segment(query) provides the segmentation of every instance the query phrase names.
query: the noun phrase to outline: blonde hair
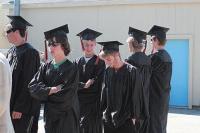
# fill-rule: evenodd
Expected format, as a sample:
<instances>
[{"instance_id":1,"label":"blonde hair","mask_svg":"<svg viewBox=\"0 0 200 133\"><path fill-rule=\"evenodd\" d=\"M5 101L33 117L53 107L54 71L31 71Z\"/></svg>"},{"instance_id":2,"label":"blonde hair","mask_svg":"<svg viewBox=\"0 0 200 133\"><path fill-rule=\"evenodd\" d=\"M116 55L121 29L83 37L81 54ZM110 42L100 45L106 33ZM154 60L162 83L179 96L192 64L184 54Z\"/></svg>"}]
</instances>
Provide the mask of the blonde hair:
<instances>
[{"instance_id":1,"label":"blonde hair","mask_svg":"<svg viewBox=\"0 0 200 133\"><path fill-rule=\"evenodd\" d=\"M102 59L103 59L108 56L113 56L117 53L120 53L116 51L104 50L103 52L103 50L99 53L99 57Z\"/></svg>"},{"instance_id":2,"label":"blonde hair","mask_svg":"<svg viewBox=\"0 0 200 133\"><path fill-rule=\"evenodd\" d=\"M128 37L127 39L127 43L130 43L134 49L138 49L139 50L143 48L144 47L144 43L138 43L138 42L135 38L131 36L132 37Z\"/></svg>"},{"instance_id":3,"label":"blonde hair","mask_svg":"<svg viewBox=\"0 0 200 133\"><path fill-rule=\"evenodd\" d=\"M96 44L96 40L81 40L83 44L86 44L91 41L91 42L95 42Z\"/></svg>"}]
</instances>

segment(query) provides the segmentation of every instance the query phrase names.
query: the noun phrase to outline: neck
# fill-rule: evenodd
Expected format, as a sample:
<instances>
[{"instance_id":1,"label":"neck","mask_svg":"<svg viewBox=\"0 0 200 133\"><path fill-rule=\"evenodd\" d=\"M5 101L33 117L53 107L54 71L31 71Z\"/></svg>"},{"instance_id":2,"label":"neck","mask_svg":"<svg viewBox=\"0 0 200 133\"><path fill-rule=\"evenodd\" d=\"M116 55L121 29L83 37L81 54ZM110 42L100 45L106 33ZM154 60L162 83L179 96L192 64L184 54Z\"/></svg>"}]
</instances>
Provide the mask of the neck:
<instances>
[{"instance_id":1,"label":"neck","mask_svg":"<svg viewBox=\"0 0 200 133\"><path fill-rule=\"evenodd\" d=\"M136 49L135 48L134 53L138 52L142 52L142 49Z\"/></svg>"},{"instance_id":2,"label":"neck","mask_svg":"<svg viewBox=\"0 0 200 133\"><path fill-rule=\"evenodd\" d=\"M54 58L56 64L61 62L66 59L66 57L63 53L62 55L60 55Z\"/></svg>"},{"instance_id":3,"label":"neck","mask_svg":"<svg viewBox=\"0 0 200 133\"><path fill-rule=\"evenodd\" d=\"M159 46L155 49L160 50L164 49L164 46Z\"/></svg>"}]
</instances>

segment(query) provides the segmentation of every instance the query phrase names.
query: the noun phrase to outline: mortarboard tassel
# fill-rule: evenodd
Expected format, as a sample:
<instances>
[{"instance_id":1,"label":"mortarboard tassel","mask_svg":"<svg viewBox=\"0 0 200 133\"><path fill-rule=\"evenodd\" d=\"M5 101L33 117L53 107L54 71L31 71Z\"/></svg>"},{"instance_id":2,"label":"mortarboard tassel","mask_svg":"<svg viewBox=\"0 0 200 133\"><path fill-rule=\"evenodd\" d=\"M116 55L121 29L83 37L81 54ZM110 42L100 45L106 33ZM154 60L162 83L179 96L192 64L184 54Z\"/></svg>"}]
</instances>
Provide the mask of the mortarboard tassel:
<instances>
[{"instance_id":1,"label":"mortarboard tassel","mask_svg":"<svg viewBox=\"0 0 200 133\"><path fill-rule=\"evenodd\" d=\"M25 30L25 42L27 42L28 34L27 30L26 32Z\"/></svg>"},{"instance_id":2,"label":"mortarboard tassel","mask_svg":"<svg viewBox=\"0 0 200 133\"><path fill-rule=\"evenodd\" d=\"M81 38L80 36L80 41L82 50L84 51L84 48L83 43Z\"/></svg>"},{"instance_id":3,"label":"mortarboard tassel","mask_svg":"<svg viewBox=\"0 0 200 133\"><path fill-rule=\"evenodd\" d=\"M45 62L47 62L48 58L47 43L45 39L44 44L45 42Z\"/></svg>"},{"instance_id":4,"label":"mortarboard tassel","mask_svg":"<svg viewBox=\"0 0 200 133\"><path fill-rule=\"evenodd\" d=\"M145 46L143 47L145 47L143 51L144 54L146 51L147 46L147 42L145 42Z\"/></svg>"}]
</instances>

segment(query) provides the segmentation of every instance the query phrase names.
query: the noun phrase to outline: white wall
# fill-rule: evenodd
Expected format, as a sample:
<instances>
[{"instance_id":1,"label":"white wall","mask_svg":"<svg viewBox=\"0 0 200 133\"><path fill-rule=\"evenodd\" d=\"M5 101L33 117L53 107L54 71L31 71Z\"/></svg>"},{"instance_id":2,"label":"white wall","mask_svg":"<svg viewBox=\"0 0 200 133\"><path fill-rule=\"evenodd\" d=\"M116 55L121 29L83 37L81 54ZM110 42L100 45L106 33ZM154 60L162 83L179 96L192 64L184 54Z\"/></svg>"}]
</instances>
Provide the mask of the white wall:
<instances>
[{"instance_id":1,"label":"white wall","mask_svg":"<svg viewBox=\"0 0 200 133\"><path fill-rule=\"evenodd\" d=\"M9 46L8 43L8 42L5 37L4 31L4 27L7 22L6 15L7 13L8 15L8 10L2 8L1 3L0 5L0 49L5 48Z\"/></svg>"},{"instance_id":2,"label":"white wall","mask_svg":"<svg viewBox=\"0 0 200 133\"><path fill-rule=\"evenodd\" d=\"M200 105L200 96L199 98L200 90L200 70L199 72L200 64L199 58L200 42L200 3L196 3L178 4L132 4L101 6L80 6L76 7L75 5L61 8L56 7L52 8L43 8L35 6L36 7L26 8L22 9L22 15L34 25L34 27L30 29L29 39L35 46L37 48L41 50L43 49L43 41L44 39L43 32L58 26L65 24L69 24L69 30L70 32L68 36L71 44L72 49L71 58L76 58L81 55L81 50L79 40L79 38L75 36L77 33L87 27L92 28L104 33L102 36L97 39L97 41L118 40L124 43L127 37L128 26L131 26L142 30L147 31L155 24L170 27L169 35L191 35L193 42L192 55L193 63L190 72L192 72L192 99L192 105ZM121 49L123 59L129 55L128 52L127 45L123 45ZM150 50L150 46L149 44L148 53Z\"/></svg>"}]
</instances>

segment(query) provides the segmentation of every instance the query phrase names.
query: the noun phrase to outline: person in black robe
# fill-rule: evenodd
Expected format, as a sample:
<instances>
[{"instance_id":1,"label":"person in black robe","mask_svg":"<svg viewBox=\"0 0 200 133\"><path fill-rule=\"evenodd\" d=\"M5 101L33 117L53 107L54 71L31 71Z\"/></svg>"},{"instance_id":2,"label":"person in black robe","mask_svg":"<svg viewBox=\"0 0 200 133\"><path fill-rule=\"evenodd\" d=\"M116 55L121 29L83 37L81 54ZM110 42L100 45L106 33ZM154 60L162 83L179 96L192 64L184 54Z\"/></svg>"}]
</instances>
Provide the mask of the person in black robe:
<instances>
[{"instance_id":1,"label":"person in black robe","mask_svg":"<svg viewBox=\"0 0 200 133\"><path fill-rule=\"evenodd\" d=\"M169 100L171 87L170 84L172 72L172 61L170 56L166 50L164 50L164 48L166 41L166 32L170 29L168 28L157 26L156 25L151 28L151 30L147 33L152 36L151 40L153 45L153 49L154 53L149 57L151 57L152 65L152 72L150 90L150 126L149 133L166 133L167 120L169 104Z\"/></svg>"},{"instance_id":2,"label":"person in black robe","mask_svg":"<svg viewBox=\"0 0 200 133\"><path fill-rule=\"evenodd\" d=\"M144 115L141 109L143 108L144 104L142 92L142 83L137 69L131 65L122 61L120 57L119 49L119 45L123 45L120 42L116 41L111 41L107 42L97 42L101 45L103 45L103 49L100 53L100 57L104 59L105 62L108 66L105 72L105 82L104 80L105 85L103 89L101 104L101 108L103 112L104 132L105 133L136 133L136 127L135 122L142 116L140 115Z\"/></svg>"},{"instance_id":3,"label":"person in black robe","mask_svg":"<svg viewBox=\"0 0 200 133\"><path fill-rule=\"evenodd\" d=\"M48 133L79 133L79 122L78 124L79 116L79 105L77 92L78 88L78 68L76 64L67 59L67 56L70 52L70 47L66 33L68 33L68 25L64 25L44 33L51 53L53 58L53 60L42 65L32 80L29 85L31 96L45 103L45 132Z\"/></svg>"},{"instance_id":4,"label":"person in black robe","mask_svg":"<svg viewBox=\"0 0 200 133\"><path fill-rule=\"evenodd\" d=\"M104 61L99 58L95 53L94 51L96 44L96 38L102 34L98 32L87 28L78 34L79 37L80 35L82 49L85 55L81 57L76 60L77 65L78 63L79 73L79 89L78 94L80 105L80 133L101 133L102 131L102 122L100 108L100 102L102 86L103 78L104 77L105 65Z\"/></svg>"},{"instance_id":5,"label":"person in black robe","mask_svg":"<svg viewBox=\"0 0 200 133\"><path fill-rule=\"evenodd\" d=\"M27 27L32 25L25 20L25 19L20 16L7 16L11 19L10 23L6 25L6 34L8 41L14 45L13 47L9 49L7 56L8 59L11 67L12 73L12 91L10 103L10 111L13 124L15 132L18 133L25 133L29 132L33 133L37 133L38 126L38 122L40 110L40 105L39 101L36 100L31 97L28 89L28 85L31 80L36 72L38 71L40 64L40 59L38 51L31 46L31 44L27 43Z\"/></svg>"},{"instance_id":6,"label":"person in black robe","mask_svg":"<svg viewBox=\"0 0 200 133\"><path fill-rule=\"evenodd\" d=\"M151 68L151 59L145 54L146 44L146 37L147 33L143 31L130 27L129 28L129 33L128 31L129 36L127 40L129 47L129 51L134 53L126 60L126 61L137 68L142 79L143 88L145 105L143 110L147 115L140 119L137 124L139 129L138 128L139 133L148 133L149 129L149 118L150 120L149 111L149 90L150 86Z\"/></svg>"}]
</instances>

